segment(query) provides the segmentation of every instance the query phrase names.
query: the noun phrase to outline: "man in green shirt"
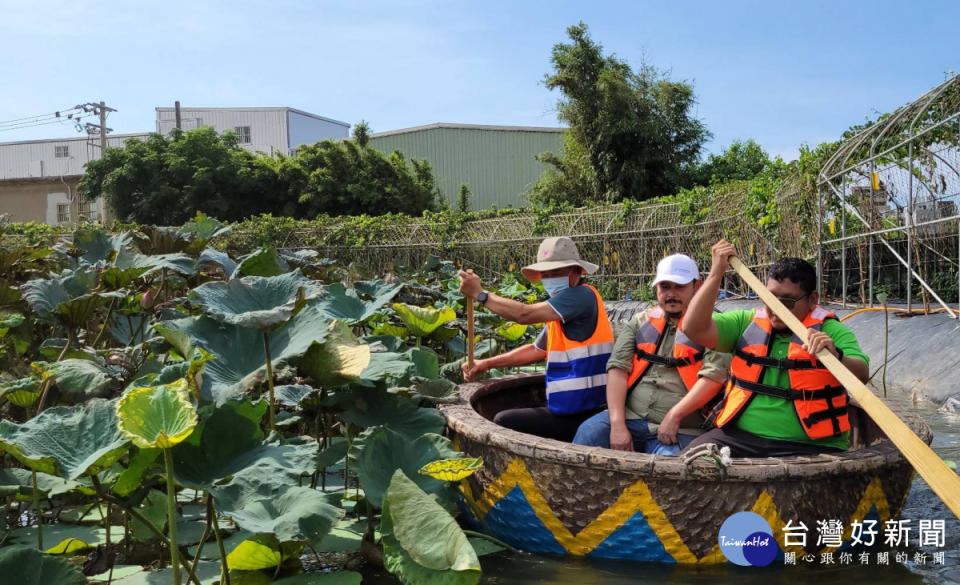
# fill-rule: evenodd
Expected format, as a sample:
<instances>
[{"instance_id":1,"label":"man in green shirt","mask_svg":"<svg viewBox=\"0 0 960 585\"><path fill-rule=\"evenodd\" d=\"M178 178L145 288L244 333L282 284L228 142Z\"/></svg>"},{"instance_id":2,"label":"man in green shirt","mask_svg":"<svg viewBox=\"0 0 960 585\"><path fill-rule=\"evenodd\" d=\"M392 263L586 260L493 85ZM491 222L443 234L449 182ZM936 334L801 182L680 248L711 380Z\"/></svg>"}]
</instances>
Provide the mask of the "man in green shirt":
<instances>
[{"instance_id":1,"label":"man in green shirt","mask_svg":"<svg viewBox=\"0 0 960 585\"><path fill-rule=\"evenodd\" d=\"M846 413L846 393L840 384L813 356L823 348L832 353L861 380L868 379L868 358L861 350L854 335L829 312L818 306L815 269L808 263L799 258L784 258L771 265L766 286L795 316L808 326L808 342L804 344L790 332L785 323L765 307L760 309L713 314L713 308L724 273L729 269L729 257L737 253L730 243L722 240L712 247L712 267L709 275L691 302L685 317L683 330L693 340L707 347L736 354L730 366L732 377L716 421L718 427L698 437L688 448L707 443L729 446L733 457L751 457L805 455L849 449L849 424ZM677 406L679 415L692 407L681 402Z\"/></svg>"},{"instance_id":2,"label":"man in green shirt","mask_svg":"<svg viewBox=\"0 0 960 585\"><path fill-rule=\"evenodd\" d=\"M606 365L607 375L606 397L608 410L596 414L581 424L573 440L577 444L664 455L676 455L702 431L703 416L695 409L683 416L670 415L671 409L686 395L693 395L695 403L704 404L719 392L727 378L730 356L688 344L689 340L676 331L683 313L700 283L699 273L695 262L684 254L673 254L660 261L654 281L658 305L637 314L617 332L612 355Z\"/></svg>"}]
</instances>

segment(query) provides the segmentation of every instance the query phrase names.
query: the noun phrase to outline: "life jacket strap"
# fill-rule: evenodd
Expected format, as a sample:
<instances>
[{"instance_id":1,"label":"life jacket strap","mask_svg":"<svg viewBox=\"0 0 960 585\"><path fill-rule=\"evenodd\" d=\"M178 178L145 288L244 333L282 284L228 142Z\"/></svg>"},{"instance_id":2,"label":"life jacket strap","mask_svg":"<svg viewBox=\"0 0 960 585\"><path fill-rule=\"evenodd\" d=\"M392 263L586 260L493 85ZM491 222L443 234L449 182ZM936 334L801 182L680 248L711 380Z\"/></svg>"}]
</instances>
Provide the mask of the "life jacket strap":
<instances>
[{"instance_id":1,"label":"life jacket strap","mask_svg":"<svg viewBox=\"0 0 960 585\"><path fill-rule=\"evenodd\" d=\"M800 370L827 369L819 360L812 362L808 360L781 358L774 358L750 354L739 348L735 350L735 355L743 360L750 366L757 365L785 370Z\"/></svg>"},{"instance_id":2,"label":"life jacket strap","mask_svg":"<svg viewBox=\"0 0 960 585\"><path fill-rule=\"evenodd\" d=\"M682 358L666 357L651 353L637 348L636 353L637 358L652 363L663 365L670 368L677 368L691 365L702 361L705 353L701 351L692 356Z\"/></svg>"}]
</instances>

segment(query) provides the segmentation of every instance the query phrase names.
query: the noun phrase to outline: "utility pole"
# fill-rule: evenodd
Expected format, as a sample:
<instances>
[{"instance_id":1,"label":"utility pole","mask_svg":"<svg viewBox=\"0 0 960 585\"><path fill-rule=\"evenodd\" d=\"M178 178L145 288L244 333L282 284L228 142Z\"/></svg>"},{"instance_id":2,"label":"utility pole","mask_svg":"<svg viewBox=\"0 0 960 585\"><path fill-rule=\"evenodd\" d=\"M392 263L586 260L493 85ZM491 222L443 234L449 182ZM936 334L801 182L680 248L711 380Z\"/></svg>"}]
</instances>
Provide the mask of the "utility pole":
<instances>
[{"instance_id":1,"label":"utility pole","mask_svg":"<svg viewBox=\"0 0 960 585\"><path fill-rule=\"evenodd\" d=\"M175 101L175 126L177 130L181 130L181 110L179 101Z\"/></svg>"},{"instance_id":2,"label":"utility pole","mask_svg":"<svg viewBox=\"0 0 960 585\"><path fill-rule=\"evenodd\" d=\"M106 117L108 112L115 112L116 110L107 106L103 100L98 103L89 102L78 106L86 113L93 113L99 117L99 125L88 123L84 125L88 134L88 144L90 139L95 134L99 134L100 141L100 159L104 158L107 147L107 134L113 130L106 126ZM103 209L104 213L100 220L106 222L106 209ZM78 208L78 216L80 211Z\"/></svg>"}]
</instances>

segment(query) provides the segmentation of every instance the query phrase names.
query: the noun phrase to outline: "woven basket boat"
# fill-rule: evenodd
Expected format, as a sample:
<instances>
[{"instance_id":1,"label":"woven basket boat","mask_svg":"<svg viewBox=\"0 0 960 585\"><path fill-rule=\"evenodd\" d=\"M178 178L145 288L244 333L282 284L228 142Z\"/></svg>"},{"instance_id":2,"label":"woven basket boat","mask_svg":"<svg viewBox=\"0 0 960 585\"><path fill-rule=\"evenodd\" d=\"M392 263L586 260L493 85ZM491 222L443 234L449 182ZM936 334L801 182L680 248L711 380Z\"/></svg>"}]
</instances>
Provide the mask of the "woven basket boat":
<instances>
[{"instance_id":1,"label":"woven basket boat","mask_svg":"<svg viewBox=\"0 0 960 585\"><path fill-rule=\"evenodd\" d=\"M851 543L851 522L876 519L877 544L883 544L883 522L898 515L910 488L914 471L896 448L860 409L851 406L851 451L840 454L779 458L734 459L726 468L711 458L695 458L686 463L677 458L578 446L508 430L490 421L502 409L543 404L543 374L524 374L461 385L460 403L442 408L454 446L469 456L483 456L484 466L461 483L465 522L520 549L537 553L694 564L727 562L718 545L718 531L725 520L735 512L752 511L765 517L781 550L801 555L835 551L842 547L818 545L818 521L839 520L843 523L843 547ZM806 525L806 546L785 546L783 527ZM902 418L928 445L932 437L926 422L912 415Z\"/></svg>"}]
</instances>

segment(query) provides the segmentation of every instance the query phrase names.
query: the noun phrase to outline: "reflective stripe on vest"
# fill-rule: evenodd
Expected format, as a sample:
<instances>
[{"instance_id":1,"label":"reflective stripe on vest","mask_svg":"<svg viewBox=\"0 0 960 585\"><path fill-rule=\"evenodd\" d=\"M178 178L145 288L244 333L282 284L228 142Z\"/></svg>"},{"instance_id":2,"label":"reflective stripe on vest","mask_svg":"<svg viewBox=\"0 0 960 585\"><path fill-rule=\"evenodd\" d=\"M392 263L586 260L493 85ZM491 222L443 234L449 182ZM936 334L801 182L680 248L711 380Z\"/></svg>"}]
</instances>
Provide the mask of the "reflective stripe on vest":
<instances>
[{"instance_id":1,"label":"reflective stripe on vest","mask_svg":"<svg viewBox=\"0 0 960 585\"><path fill-rule=\"evenodd\" d=\"M652 363L657 363L664 366L676 368L688 392L698 380L705 349L688 338L682 331L682 317L678 324L672 354L672 359L659 356L658 352L666 330L667 316L660 306L648 310L646 321L638 329L635 340L636 346L633 359L633 364L626 386L631 389L642 379Z\"/></svg>"},{"instance_id":2,"label":"reflective stripe on vest","mask_svg":"<svg viewBox=\"0 0 960 585\"><path fill-rule=\"evenodd\" d=\"M582 284L593 292L597 305L597 320L593 334L585 341L574 341L565 336L560 320L547 323L547 350L546 383L547 405L551 411L557 414L570 414L597 409L606 404L606 365L613 350L614 336L601 297L594 287Z\"/></svg>"},{"instance_id":3,"label":"reflective stripe on vest","mask_svg":"<svg viewBox=\"0 0 960 585\"><path fill-rule=\"evenodd\" d=\"M721 427L736 419L749 403L755 394L763 394L789 400L793 403L799 421L807 436L812 439L821 439L840 435L850 429L847 413L847 395L840 382L813 356L802 349L803 343L796 335L791 336L787 357L783 359L770 359L769 354L773 344L774 334L766 308L757 309L752 321L738 341L731 365L732 378L728 383L723 408L716 420L716 426ZM761 383L765 371L770 368L787 370L790 387L785 389L771 386ZM834 314L818 306L804 318L803 326L819 331L825 319L836 318Z\"/></svg>"}]
</instances>

